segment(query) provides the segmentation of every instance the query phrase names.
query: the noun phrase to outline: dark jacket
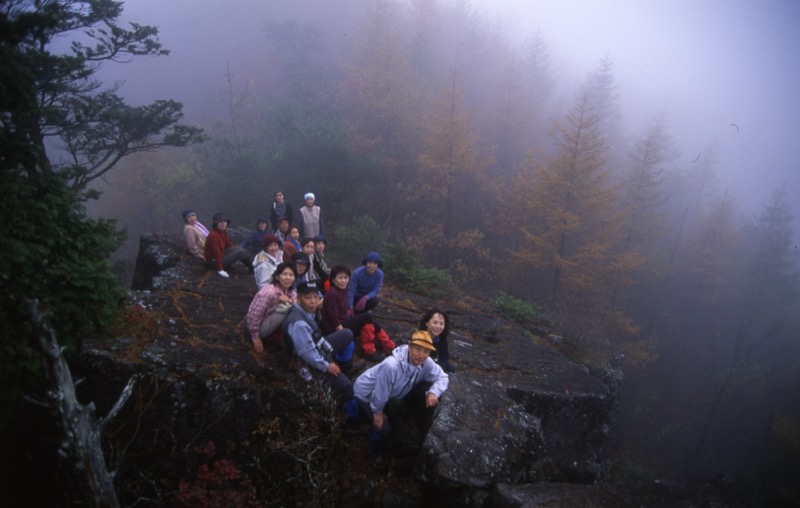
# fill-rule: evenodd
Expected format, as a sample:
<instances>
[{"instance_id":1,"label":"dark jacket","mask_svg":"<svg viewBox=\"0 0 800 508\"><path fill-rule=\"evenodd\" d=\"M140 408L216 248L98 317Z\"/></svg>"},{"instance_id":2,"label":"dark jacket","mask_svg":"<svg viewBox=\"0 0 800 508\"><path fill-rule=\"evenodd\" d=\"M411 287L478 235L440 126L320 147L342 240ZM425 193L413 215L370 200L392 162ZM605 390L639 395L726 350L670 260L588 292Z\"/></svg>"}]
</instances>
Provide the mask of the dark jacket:
<instances>
[{"instance_id":1,"label":"dark jacket","mask_svg":"<svg viewBox=\"0 0 800 508\"><path fill-rule=\"evenodd\" d=\"M326 292L321 313L321 325L323 333L328 334L334 332L339 325L343 325L347 319L348 303L348 294L347 290L342 290L332 284L330 289Z\"/></svg>"},{"instance_id":2,"label":"dark jacket","mask_svg":"<svg viewBox=\"0 0 800 508\"><path fill-rule=\"evenodd\" d=\"M290 203L284 200L284 212L280 215L276 210L277 204L273 203L270 213L270 221L273 231L278 231L277 227L278 219L283 216L287 218L289 225L293 225L293 208Z\"/></svg>"}]
</instances>

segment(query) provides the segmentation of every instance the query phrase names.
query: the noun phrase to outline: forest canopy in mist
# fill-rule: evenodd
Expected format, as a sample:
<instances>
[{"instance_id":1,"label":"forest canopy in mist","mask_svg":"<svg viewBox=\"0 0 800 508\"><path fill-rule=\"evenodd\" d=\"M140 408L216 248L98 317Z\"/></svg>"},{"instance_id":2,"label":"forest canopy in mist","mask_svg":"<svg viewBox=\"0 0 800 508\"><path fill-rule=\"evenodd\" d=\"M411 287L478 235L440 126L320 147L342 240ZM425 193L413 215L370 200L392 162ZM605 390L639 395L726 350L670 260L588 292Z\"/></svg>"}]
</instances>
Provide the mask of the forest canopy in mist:
<instances>
[{"instance_id":1,"label":"forest canopy in mist","mask_svg":"<svg viewBox=\"0 0 800 508\"><path fill-rule=\"evenodd\" d=\"M148 5L148 14L162 13L172 27L182 18L194 29L182 37L212 39L218 50L232 50L187 67L179 51L159 62L135 62L126 70L124 91L139 99L167 89L171 78L179 82L188 114L211 138L202 145L130 156L96 188L104 193L93 213L118 218L135 244L141 231L179 231L181 210L192 206L206 224L217 210L232 216L234 227L254 228L256 217L268 213L274 191L282 190L294 206L301 206L303 193L313 191L324 215L332 257L353 264L367 248L403 252L447 273L455 284L496 294L504 291L534 305L584 358L601 358L610 347L625 354L626 396L620 425L618 458L651 470L698 476L731 471L759 482L779 469L785 447L771 429L798 413L800 319L797 232L791 194L776 184L761 204L742 206L732 191L725 146L714 139L692 140L702 148L678 146L685 133L670 130L676 119L667 104L654 101L636 112L643 120L633 128L623 114L628 108L613 53L602 56L576 80L554 60L546 26L521 37L467 3L427 0L359 2L299 2L294 12L288 3L232 2L214 20L202 17L206 4ZM724 118L725 134L746 136L748 128ZM162 25L162 38L169 47L170 37ZM159 25L157 17L138 21Z\"/></svg>"}]
</instances>

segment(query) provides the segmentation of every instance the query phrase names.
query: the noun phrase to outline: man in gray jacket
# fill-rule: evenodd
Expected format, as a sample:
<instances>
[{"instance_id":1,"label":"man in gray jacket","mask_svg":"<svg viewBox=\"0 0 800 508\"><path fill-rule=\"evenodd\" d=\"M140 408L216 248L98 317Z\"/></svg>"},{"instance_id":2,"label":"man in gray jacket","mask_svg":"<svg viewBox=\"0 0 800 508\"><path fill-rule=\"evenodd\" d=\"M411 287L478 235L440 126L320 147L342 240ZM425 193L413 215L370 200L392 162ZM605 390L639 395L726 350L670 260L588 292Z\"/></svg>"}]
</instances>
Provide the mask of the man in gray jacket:
<instances>
[{"instance_id":1,"label":"man in gray jacket","mask_svg":"<svg viewBox=\"0 0 800 508\"><path fill-rule=\"evenodd\" d=\"M431 410L438 404L439 399L448 386L449 376L429 356L435 349L430 333L426 331L415 331L409 345L398 346L391 354L379 364L367 370L358 377L353 388L361 413L367 415L371 423L368 445L369 450L373 457L373 467L382 472L386 470L386 460L383 455L387 440L391 432L390 419L399 415L406 411L404 401L415 386L425 388L424 406Z\"/></svg>"}]
</instances>

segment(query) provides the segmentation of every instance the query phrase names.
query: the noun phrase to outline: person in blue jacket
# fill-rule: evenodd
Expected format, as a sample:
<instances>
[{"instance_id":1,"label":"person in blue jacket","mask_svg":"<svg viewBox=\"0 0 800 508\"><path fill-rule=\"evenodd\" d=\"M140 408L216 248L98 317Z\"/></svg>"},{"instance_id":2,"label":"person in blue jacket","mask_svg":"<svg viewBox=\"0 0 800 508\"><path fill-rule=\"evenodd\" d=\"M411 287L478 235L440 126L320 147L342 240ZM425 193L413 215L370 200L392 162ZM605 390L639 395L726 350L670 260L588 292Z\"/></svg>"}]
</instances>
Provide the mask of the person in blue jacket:
<instances>
[{"instance_id":1,"label":"person in blue jacket","mask_svg":"<svg viewBox=\"0 0 800 508\"><path fill-rule=\"evenodd\" d=\"M362 265L353 271L350 282L348 301L348 306L353 309L356 314L368 311L376 307L380 302L379 295L383 284L384 274L382 270L383 264L379 253L371 250L362 260Z\"/></svg>"},{"instance_id":2,"label":"person in blue jacket","mask_svg":"<svg viewBox=\"0 0 800 508\"><path fill-rule=\"evenodd\" d=\"M320 303L319 294L322 288L321 281L314 280L297 283L297 300L288 313L282 325L285 353L298 363L299 373L304 380L320 379L329 384L333 392L339 397L343 404L343 410L349 421L357 421L359 414L358 406L353 394L353 386L347 374L355 372L363 366L363 360L354 360L352 356L354 348L352 331L348 329L339 330L327 335L323 336L315 315Z\"/></svg>"},{"instance_id":3,"label":"person in blue jacket","mask_svg":"<svg viewBox=\"0 0 800 508\"><path fill-rule=\"evenodd\" d=\"M268 227L268 220L264 217L258 217L256 228L240 246L252 256L256 256L262 249L263 245L263 241L266 236L270 234Z\"/></svg>"}]
</instances>

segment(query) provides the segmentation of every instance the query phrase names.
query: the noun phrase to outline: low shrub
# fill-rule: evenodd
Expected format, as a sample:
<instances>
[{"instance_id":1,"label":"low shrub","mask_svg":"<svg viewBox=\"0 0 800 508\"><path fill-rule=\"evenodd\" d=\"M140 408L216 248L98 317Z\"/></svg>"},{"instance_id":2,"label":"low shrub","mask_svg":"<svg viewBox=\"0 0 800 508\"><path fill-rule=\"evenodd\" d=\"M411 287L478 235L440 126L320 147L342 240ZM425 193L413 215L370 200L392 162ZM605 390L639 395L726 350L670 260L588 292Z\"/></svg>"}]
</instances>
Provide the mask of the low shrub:
<instances>
[{"instance_id":1,"label":"low shrub","mask_svg":"<svg viewBox=\"0 0 800 508\"><path fill-rule=\"evenodd\" d=\"M529 319L538 317L541 313L536 306L507 294L504 292L500 292L494 301L495 308L505 315L510 320L516 322L521 322Z\"/></svg>"},{"instance_id":2,"label":"low shrub","mask_svg":"<svg viewBox=\"0 0 800 508\"><path fill-rule=\"evenodd\" d=\"M412 248L397 244L391 244L384 257L385 261L385 270L397 285L409 291L434 298L439 298L445 295L453 283L451 276L445 269L423 267L419 258Z\"/></svg>"},{"instance_id":3,"label":"low shrub","mask_svg":"<svg viewBox=\"0 0 800 508\"><path fill-rule=\"evenodd\" d=\"M370 216L355 216L351 223L346 225L340 225L334 228L333 235L335 241L331 247L331 259L335 259L337 263L343 263L352 266L359 266L364 255L370 251L382 251L385 245L385 236L383 230Z\"/></svg>"}]
</instances>

